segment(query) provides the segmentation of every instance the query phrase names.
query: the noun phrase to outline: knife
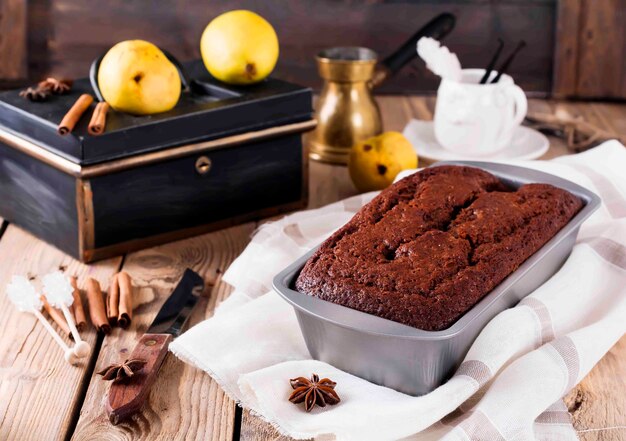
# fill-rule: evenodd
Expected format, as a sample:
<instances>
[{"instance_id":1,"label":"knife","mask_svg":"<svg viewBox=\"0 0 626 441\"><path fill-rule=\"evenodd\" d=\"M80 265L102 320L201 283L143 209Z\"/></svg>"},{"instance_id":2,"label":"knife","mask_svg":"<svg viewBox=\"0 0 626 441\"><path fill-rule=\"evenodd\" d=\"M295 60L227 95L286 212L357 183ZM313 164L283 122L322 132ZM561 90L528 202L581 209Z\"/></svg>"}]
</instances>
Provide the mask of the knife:
<instances>
[{"instance_id":1,"label":"knife","mask_svg":"<svg viewBox=\"0 0 626 441\"><path fill-rule=\"evenodd\" d=\"M111 384L106 408L111 423L115 425L127 419L140 410L147 399L150 389L167 354L169 344L173 338L179 335L204 288L204 282L203 278L190 269L186 269L180 282L161 308L153 322L144 335L140 338L128 359L139 359L145 361L145 365L128 380Z\"/></svg>"}]
</instances>

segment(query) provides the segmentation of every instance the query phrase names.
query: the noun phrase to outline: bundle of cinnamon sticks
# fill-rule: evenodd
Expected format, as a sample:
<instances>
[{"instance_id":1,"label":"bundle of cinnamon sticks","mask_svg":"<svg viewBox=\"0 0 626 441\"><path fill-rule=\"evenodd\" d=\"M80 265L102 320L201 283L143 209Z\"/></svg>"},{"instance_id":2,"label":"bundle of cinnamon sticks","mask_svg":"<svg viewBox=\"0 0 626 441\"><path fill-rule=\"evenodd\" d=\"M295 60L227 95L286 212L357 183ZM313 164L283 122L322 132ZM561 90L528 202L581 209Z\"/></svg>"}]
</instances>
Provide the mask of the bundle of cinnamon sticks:
<instances>
[{"instance_id":1,"label":"bundle of cinnamon sticks","mask_svg":"<svg viewBox=\"0 0 626 441\"><path fill-rule=\"evenodd\" d=\"M105 299L103 296L99 283L94 279L88 279L87 286L87 295L89 303L91 319L98 331L109 335L112 326L118 325L122 328L128 328L132 319L132 306L133 288L130 276L125 272L121 272L114 275L111 281L109 289Z\"/></svg>"},{"instance_id":2,"label":"bundle of cinnamon sticks","mask_svg":"<svg viewBox=\"0 0 626 441\"><path fill-rule=\"evenodd\" d=\"M133 285L130 276L125 272L120 272L113 276L106 298L103 294L99 282L92 278L88 278L86 284L86 294L90 320L97 331L107 335L111 332L112 326L118 325L122 328L127 328L130 324L132 319L133 299ZM73 294L74 302L70 310L79 332L85 330L88 325L87 319L76 277L71 277L70 281L74 289ZM41 299L48 315L70 339L73 339L70 329L61 311L51 306L42 295Z\"/></svg>"},{"instance_id":3,"label":"bundle of cinnamon sticks","mask_svg":"<svg viewBox=\"0 0 626 441\"><path fill-rule=\"evenodd\" d=\"M71 132L83 115L90 107L93 102L93 97L89 94L82 94L63 118L58 127L58 133L61 135L65 135ZM88 133L93 136L96 136L102 134L105 128L106 122L106 117L110 106L105 102L99 102L95 108L88 126Z\"/></svg>"}]
</instances>

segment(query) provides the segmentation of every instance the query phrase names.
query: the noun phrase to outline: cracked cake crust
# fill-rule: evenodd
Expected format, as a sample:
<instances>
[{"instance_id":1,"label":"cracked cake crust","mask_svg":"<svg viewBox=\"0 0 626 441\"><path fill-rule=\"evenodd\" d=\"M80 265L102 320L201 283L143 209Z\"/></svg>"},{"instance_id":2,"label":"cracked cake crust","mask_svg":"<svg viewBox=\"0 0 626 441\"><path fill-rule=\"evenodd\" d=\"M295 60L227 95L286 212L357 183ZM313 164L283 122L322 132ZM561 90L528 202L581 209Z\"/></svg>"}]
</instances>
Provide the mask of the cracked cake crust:
<instances>
[{"instance_id":1,"label":"cracked cake crust","mask_svg":"<svg viewBox=\"0 0 626 441\"><path fill-rule=\"evenodd\" d=\"M306 263L296 281L296 288L301 292L348 307L421 329L435 331L447 328L501 282L561 229L582 207L582 201L571 193L547 184L527 184L516 190L506 187L496 176L479 169L461 166L440 166L425 169L392 185L366 205L345 225L327 239Z\"/></svg>"}]
</instances>

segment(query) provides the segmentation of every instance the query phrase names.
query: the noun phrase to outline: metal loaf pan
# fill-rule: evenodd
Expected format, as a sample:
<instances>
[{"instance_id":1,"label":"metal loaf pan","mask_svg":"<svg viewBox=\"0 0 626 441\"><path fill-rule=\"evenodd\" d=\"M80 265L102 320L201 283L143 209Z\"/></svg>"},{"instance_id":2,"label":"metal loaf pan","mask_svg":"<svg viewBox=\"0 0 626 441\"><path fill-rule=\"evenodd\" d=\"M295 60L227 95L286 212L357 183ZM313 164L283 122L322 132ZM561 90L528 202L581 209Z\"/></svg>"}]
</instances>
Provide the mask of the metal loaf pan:
<instances>
[{"instance_id":1,"label":"metal loaf pan","mask_svg":"<svg viewBox=\"0 0 626 441\"><path fill-rule=\"evenodd\" d=\"M465 165L483 169L493 174L513 188L529 183L548 183L573 193L584 201L584 207L567 225L508 277L449 328L439 331L425 331L332 303L296 291L294 287L297 276L314 250L299 259L274 277L273 288L294 307L307 347L312 357L375 383L415 396L426 394L447 380L458 367L478 334L495 315L516 304L550 278L561 266L572 250L581 224L598 208L601 202L599 197L581 186L549 174L521 167L495 163L467 161L445 161L434 165Z\"/></svg>"}]
</instances>

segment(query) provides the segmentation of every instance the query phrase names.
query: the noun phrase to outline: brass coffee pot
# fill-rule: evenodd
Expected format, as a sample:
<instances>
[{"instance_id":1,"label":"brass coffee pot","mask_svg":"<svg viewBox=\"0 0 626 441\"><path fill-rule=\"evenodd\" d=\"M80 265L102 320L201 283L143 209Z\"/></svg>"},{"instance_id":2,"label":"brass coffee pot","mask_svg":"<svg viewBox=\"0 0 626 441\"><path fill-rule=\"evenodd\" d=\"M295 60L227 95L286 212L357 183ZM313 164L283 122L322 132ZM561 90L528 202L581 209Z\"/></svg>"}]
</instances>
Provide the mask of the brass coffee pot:
<instances>
[{"instance_id":1,"label":"brass coffee pot","mask_svg":"<svg viewBox=\"0 0 626 441\"><path fill-rule=\"evenodd\" d=\"M417 55L416 44L419 39L425 36L441 39L451 31L455 24L455 17L448 13L444 13L431 20L394 53L378 64L377 55L373 50L362 47L336 47L321 51L317 57L318 72L325 81L317 105L317 116L318 124L311 141L310 157L315 160L340 164L347 164L350 149L356 142L382 133L382 121L379 109L371 90L380 84L403 67Z\"/></svg>"}]
</instances>

